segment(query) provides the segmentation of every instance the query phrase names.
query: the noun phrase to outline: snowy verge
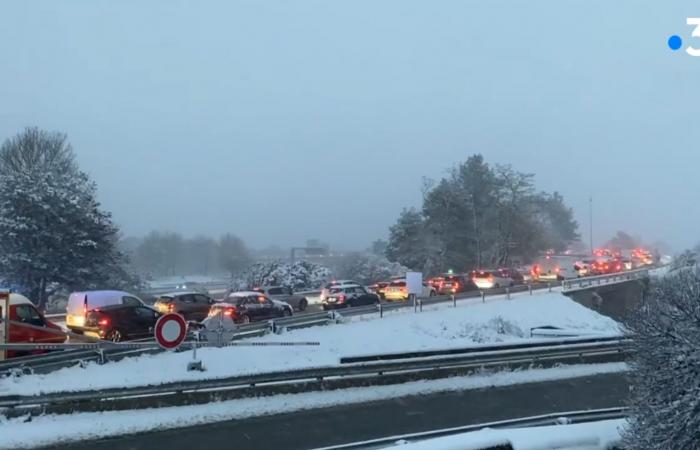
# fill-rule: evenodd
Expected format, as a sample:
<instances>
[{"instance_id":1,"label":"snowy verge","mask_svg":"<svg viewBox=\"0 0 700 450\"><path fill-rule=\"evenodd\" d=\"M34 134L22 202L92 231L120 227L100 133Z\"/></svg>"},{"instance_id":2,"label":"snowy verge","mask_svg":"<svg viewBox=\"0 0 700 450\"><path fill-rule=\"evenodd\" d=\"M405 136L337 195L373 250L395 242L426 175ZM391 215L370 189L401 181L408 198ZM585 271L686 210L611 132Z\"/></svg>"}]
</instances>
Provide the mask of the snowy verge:
<instances>
[{"instance_id":1,"label":"snowy verge","mask_svg":"<svg viewBox=\"0 0 700 450\"><path fill-rule=\"evenodd\" d=\"M411 382L395 385L347 389L240 399L207 404L116 412L82 413L34 417L31 422L24 422L22 418L0 420L0 448L28 448L100 438L149 431L164 430L209 423L342 405L353 404L432 393L447 392L576 378L602 374L619 373L627 370L626 363L608 363L604 364L562 366L554 368L492 373L466 377L458 377L436 380Z\"/></svg>"},{"instance_id":2,"label":"snowy verge","mask_svg":"<svg viewBox=\"0 0 700 450\"><path fill-rule=\"evenodd\" d=\"M402 450L478 450L510 445L513 450L567 449L604 450L612 448L621 441L623 431L627 421L623 419L613 419L586 423L502 429L492 429L486 428L481 430L406 444L397 443ZM397 447L393 445L385 448L389 449Z\"/></svg>"},{"instance_id":3,"label":"snowy verge","mask_svg":"<svg viewBox=\"0 0 700 450\"><path fill-rule=\"evenodd\" d=\"M156 385L166 382L218 378L248 374L338 365L341 357L383 353L392 353L459 348L502 343L534 342L530 335L530 328L549 325L576 331L586 335L620 335L619 325L613 320L584 307L557 292L522 296L509 300L495 300L485 303L458 302L457 309L448 304L434 305L417 314L410 309L393 312L380 319L378 315L345 318L344 323L293 330L281 335L269 335L251 340L261 342L300 341L319 341L320 347L236 347L199 349L197 353L206 368L206 372L188 372L185 367L192 358L192 352L164 353L134 357L102 365L91 363L84 368L76 367L62 369L48 374L30 375L0 380L0 395L33 395L41 393L149 385Z\"/></svg>"}]
</instances>

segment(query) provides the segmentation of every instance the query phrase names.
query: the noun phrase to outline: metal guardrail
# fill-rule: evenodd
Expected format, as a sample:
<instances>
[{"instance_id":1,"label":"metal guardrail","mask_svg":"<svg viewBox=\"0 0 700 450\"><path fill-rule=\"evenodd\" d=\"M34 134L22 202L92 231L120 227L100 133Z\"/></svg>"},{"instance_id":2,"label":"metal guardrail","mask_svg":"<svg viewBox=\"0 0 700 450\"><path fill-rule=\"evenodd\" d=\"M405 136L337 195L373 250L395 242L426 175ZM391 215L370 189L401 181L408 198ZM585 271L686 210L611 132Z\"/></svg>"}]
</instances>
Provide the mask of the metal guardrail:
<instances>
[{"instance_id":1,"label":"metal guardrail","mask_svg":"<svg viewBox=\"0 0 700 450\"><path fill-rule=\"evenodd\" d=\"M625 419L629 414L629 407L608 408L591 410L557 412L548 414L463 426L395 436L319 448L314 450L368 450L392 447L398 442L409 443L430 439L477 431L487 428L502 429L546 426L587 423L615 419Z\"/></svg>"},{"instance_id":2,"label":"metal guardrail","mask_svg":"<svg viewBox=\"0 0 700 450\"><path fill-rule=\"evenodd\" d=\"M565 293L602 286L610 285L633 280L637 280L649 277L649 269L638 269L634 270L621 272L610 274L571 279L562 281L562 292Z\"/></svg>"},{"instance_id":3,"label":"metal guardrail","mask_svg":"<svg viewBox=\"0 0 700 450\"><path fill-rule=\"evenodd\" d=\"M268 393L291 392L304 392L337 387L363 386L394 383L415 379L435 378L487 369L513 369L538 365L547 366L570 363L588 363L614 360L619 361L624 360L628 347L625 338L606 342L578 342L574 340L568 345L542 345L535 348L510 349L423 358L408 358L397 361L385 361L322 367L211 379L183 381L128 388L123 387L94 390L61 392L31 396L8 395L0 397L0 408L4 414L13 416L25 414L26 410L49 413L122 409L136 409L144 407L188 404L186 399L198 394L198 401L202 403L227 397L227 391L240 398L242 389L248 388L253 390L249 394L258 395L266 388Z\"/></svg>"}]
</instances>

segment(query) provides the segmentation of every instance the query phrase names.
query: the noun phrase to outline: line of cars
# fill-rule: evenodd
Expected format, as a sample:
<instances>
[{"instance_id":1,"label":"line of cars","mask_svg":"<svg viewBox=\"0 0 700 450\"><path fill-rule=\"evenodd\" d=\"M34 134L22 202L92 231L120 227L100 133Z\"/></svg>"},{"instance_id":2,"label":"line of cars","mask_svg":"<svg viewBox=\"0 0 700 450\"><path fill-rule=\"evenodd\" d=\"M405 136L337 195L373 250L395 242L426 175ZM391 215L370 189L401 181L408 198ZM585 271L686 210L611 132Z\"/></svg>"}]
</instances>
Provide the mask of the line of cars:
<instances>
[{"instance_id":1,"label":"line of cars","mask_svg":"<svg viewBox=\"0 0 700 450\"><path fill-rule=\"evenodd\" d=\"M219 318L230 327L252 322L293 315L295 311L304 311L308 305L308 299L286 287L276 286L264 286L248 291L231 291L221 300L215 300L199 290L173 292L159 295L151 306L137 296L127 292L112 290L74 292L69 297L66 309L66 327L73 333L116 342L151 337L158 318L169 312L181 314L191 323L199 327L206 326L207 322ZM8 343L30 343L51 344L64 343L68 336L59 326L46 318L29 299L17 293L10 293L9 317L10 321ZM44 350L20 351L8 350L7 357L13 357L44 352ZM7 311L2 311L3 320L7 319Z\"/></svg>"}]
</instances>

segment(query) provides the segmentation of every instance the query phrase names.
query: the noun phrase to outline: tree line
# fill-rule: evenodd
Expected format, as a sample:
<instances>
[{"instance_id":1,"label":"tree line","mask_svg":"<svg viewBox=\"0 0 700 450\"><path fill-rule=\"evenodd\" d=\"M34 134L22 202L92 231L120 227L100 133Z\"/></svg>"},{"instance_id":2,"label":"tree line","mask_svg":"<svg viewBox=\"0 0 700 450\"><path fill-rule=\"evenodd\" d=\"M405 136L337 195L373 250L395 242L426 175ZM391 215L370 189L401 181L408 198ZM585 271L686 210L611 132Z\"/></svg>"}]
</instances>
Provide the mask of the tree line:
<instances>
[{"instance_id":1,"label":"tree line","mask_svg":"<svg viewBox=\"0 0 700 450\"><path fill-rule=\"evenodd\" d=\"M202 236L191 238L183 238L180 234L173 232L152 231L143 238L130 238L123 241L122 246L130 256L133 269L138 273L148 279L164 276L197 274L206 275L220 275L225 273L232 277L246 269L253 261L251 253L243 241L238 237L230 233L226 233L218 239Z\"/></svg>"},{"instance_id":2,"label":"tree line","mask_svg":"<svg viewBox=\"0 0 700 450\"><path fill-rule=\"evenodd\" d=\"M404 208L395 224L391 226L385 252L388 258L412 269L430 273L437 273L452 269L462 272L472 268L504 266L527 263L546 250L562 251L579 237L572 209L567 206L559 193L538 192L534 186L534 175L520 172L507 165L489 165L478 153L452 168L447 176L437 181L427 179L424 183L422 208Z\"/></svg>"}]
</instances>

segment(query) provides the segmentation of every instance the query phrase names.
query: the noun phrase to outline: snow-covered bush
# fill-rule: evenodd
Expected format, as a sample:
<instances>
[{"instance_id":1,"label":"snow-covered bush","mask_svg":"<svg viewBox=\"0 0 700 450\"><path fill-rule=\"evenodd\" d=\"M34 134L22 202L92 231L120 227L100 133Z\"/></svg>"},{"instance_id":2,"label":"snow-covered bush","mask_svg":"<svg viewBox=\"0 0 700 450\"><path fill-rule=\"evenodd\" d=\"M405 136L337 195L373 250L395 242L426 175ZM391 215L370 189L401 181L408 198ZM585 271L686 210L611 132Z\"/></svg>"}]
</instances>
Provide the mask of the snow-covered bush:
<instances>
[{"instance_id":1,"label":"snow-covered bush","mask_svg":"<svg viewBox=\"0 0 700 450\"><path fill-rule=\"evenodd\" d=\"M696 449L700 440L700 273L696 266L687 270L680 270L652 281L650 293L628 323L633 339L632 379L634 387L632 391L632 414L624 448L628 450Z\"/></svg>"},{"instance_id":2,"label":"snow-covered bush","mask_svg":"<svg viewBox=\"0 0 700 450\"><path fill-rule=\"evenodd\" d=\"M338 278L354 280L364 284L370 284L379 281L383 281L388 279L393 276L404 275L408 268L396 262L390 262L384 257L371 254L358 254L347 255L339 265L337 273Z\"/></svg>"},{"instance_id":3,"label":"snow-covered bush","mask_svg":"<svg viewBox=\"0 0 700 450\"><path fill-rule=\"evenodd\" d=\"M276 285L287 286L298 289L303 288L315 289L321 287L325 282L331 278L331 271L327 268L323 266L305 261L298 261L292 264L277 260L278 261L256 263L250 266L243 274L243 282L248 287L268 285Z\"/></svg>"}]
</instances>

